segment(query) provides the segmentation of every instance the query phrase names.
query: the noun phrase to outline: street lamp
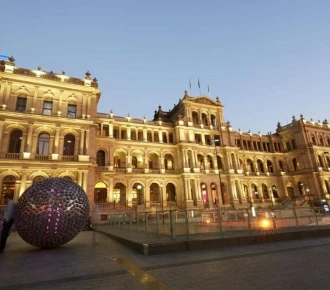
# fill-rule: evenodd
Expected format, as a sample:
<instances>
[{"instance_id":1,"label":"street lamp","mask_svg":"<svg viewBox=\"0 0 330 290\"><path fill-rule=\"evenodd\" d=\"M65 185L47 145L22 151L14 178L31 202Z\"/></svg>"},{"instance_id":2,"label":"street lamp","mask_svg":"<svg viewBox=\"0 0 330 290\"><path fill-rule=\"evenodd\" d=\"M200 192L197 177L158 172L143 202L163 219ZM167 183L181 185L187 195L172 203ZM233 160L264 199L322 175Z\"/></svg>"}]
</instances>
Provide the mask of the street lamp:
<instances>
[{"instance_id":1,"label":"street lamp","mask_svg":"<svg viewBox=\"0 0 330 290\"><path fill-rule=\"evenodd\" d=\"M218 164L218 154L216 145L216 141L217 143L218 141L220 146L220 140L219 138L215 138L214 140L215 152L216 157L216 161L218 165L218 170L219 184L220 182L219 187L219 193L221 197L222 202L224 205L224 202L222 194L222 184L220 168L219 168L221 164L221 157L220 160L220 164ZM217 203L219 203L219 197L218 195L218 199ZM216 205L217 207L217 204Z\"/></svg>"},{"instance_id":2,"label":"street lamp","mask_svg":"<svg viewBox=\"0 0 330 290\"><path fill-rule=\"evenodd\" d=\"M140 206L141 202L141 188L142 188L141 184L139 184L137 185L138 195L138 203Z\"/></svg>"}]
</instances>

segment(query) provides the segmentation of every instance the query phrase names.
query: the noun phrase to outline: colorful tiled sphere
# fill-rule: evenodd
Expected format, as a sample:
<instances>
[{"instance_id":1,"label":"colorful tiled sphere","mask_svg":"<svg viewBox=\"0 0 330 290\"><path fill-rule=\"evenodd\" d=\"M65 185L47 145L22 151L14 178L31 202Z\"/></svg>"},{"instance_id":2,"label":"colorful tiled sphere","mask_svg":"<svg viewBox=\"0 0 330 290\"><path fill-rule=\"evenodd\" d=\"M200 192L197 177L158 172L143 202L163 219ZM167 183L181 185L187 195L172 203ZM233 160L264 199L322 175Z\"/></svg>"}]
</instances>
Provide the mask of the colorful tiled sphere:
<instances>
[{"instance_id":1,"label":"colorful tiled sphere","mask_svg":"<svg viewBox=\"0 0 330 290\"><path fill-rule=\"evenodd\" d=\"M79 232L83 230L88 221L89 213L89 205L87 195L81 187L69 179L61 178L48 178L34 184L27 189L18 200L15 222L18 233L24 241L34 246L42 248L56 248L72 240Z\"/></svg>"}]
</instances>

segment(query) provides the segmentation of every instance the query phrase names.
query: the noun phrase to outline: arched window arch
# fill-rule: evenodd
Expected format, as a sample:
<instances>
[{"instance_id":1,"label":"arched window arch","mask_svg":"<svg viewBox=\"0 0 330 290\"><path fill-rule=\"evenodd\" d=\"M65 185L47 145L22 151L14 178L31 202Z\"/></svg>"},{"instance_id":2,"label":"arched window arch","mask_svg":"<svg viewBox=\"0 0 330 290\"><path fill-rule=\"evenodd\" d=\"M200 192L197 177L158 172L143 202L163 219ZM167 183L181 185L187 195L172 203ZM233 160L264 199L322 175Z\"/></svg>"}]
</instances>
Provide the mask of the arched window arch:
<instances>
[{"instance_id":1,"label":"arched window arch","mask_svg":"<svg viewBox=\"0 0 330 290\"><path fill-rule=\"evenodd\" d=\"M45 179L43 176L36 176L33 180L32 182L33 184L41 181Z\"/></svg>"},{"instance_id":2,"label":"arched window arch","mask_svg":"<svg viewBox=\"0 0 330 290\"><path fill-rule=\"evenodd\" d=\"M102 150L98 150L97 153L97 165L100 166L105 166L105 152Z\"/></svg>"},{"instance_id":3,"label":"arched window arch","mask_svg":"<svg viewBox=\"0 0 330 290\"><path fill-rule=\"evenodd\" d=\"M69 156L73 156L74 155L75 143L75 136L71 134L66 134L64 138L63 155Z\"/></svg>"},{"instance_id":4,"label":"arched window arch","mask_svg":"<svg viewBox=\"0 0 330 290\"><path fill-rule=\"evenodd\" d=\"M216 122L216 118L215 115L212 114L211 117L211 124L214 128L215 127L217 126Z\"/></svg>"},{"instance_id":5,"label":"arched window arch","mask_svg":"<svg viewBox=\"0 0 330 290\"><path fill-rule=\"evenodd\" d=\"M50 135L46 133L41 133L38 138L38 143L37 154L41 155L45 155L49 154L49 147Z\"/></svg>"},{"instance_id":6,"label":"arched window arch","mask_svg":"<svg viewBox=\"0 0 330 290\"><path fill-rule=\"evenodd\" d=\"M13 130L10 135L10 139L8 151L10 153L20 153L21 144L22 138L22 131L20 130Z\"/></svg>"}]
</instances>

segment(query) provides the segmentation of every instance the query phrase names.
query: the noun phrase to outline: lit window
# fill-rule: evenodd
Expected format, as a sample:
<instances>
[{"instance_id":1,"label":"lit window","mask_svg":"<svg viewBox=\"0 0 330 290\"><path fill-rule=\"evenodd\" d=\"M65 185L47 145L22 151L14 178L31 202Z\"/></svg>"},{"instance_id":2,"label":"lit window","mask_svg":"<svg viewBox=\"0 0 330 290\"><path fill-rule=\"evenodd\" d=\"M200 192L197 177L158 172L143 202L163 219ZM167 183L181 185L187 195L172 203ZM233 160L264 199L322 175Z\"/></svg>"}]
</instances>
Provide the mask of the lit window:
<instances>
[{"instance_id":1,"label":"lit window","mask_svg":"<svg viewBox=\"0 0 330 290\"><path fill-rule=\"evenodd\" d=\"M67 117L70 118L76 118L76 105L72 104L69 104L68 106L68 110Z\"/></svg>"},{"instance_id":2,"label":"lit window","mask_svg":"<svg viewBox=\"0 0 330 290\"><path fill-rule=\"evenodd\" d=\"M51 101L44 101L43 108L43 114L46 115L51 115L52 113L53 102Z\"/></svg>"},{"instance_id":3,"label":"lit window","mask_svg":"<svg viewBox=\"0 0 330 290\"><path fill-rule=\"evenodd\" d=\"M20 112L24 112L26 108L26 103L27 99L22 97L18 97L17 100L16 107L16 111Z\"/></svg>"}]
</instances>

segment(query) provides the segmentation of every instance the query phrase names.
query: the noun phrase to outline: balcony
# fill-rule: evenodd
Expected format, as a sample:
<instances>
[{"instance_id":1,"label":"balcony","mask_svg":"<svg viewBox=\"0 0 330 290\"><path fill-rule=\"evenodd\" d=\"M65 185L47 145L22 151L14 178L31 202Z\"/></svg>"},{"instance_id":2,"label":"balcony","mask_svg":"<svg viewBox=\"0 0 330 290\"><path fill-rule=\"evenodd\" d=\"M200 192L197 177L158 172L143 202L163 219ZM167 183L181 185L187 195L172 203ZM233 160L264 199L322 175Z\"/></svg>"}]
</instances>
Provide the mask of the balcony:
<instances>
[{"instance_id":1,"label":"balcony","mask_svg":"<svg viewBox=\"0 0 330 290\"><path fill-rule=\"evenodd\" d=\"M47 154L36 154L35 157L36 160L41 160L42 161L49 160L49 155Z\"/></svg>"},{"instance_id":2,"label":"balcony","mask_svg":"<svg viewBox=\"0 0 330 290\"><path fill-rule=\"evenodd\" d=\"M75 156L68 155L64 155L63 157L62 155L62 161L75 161Z\"/></svg>"},{"instance_id":3,"label":"balcony","mask_svg":"<svg viewBox=\"0 0 330 290\"><path fill-rule=\"evenodd\" d=\"M20 157L20 153L6 153L6 154L5 158L8 159L19 159Z\"/></svg>"}]
</instances>

